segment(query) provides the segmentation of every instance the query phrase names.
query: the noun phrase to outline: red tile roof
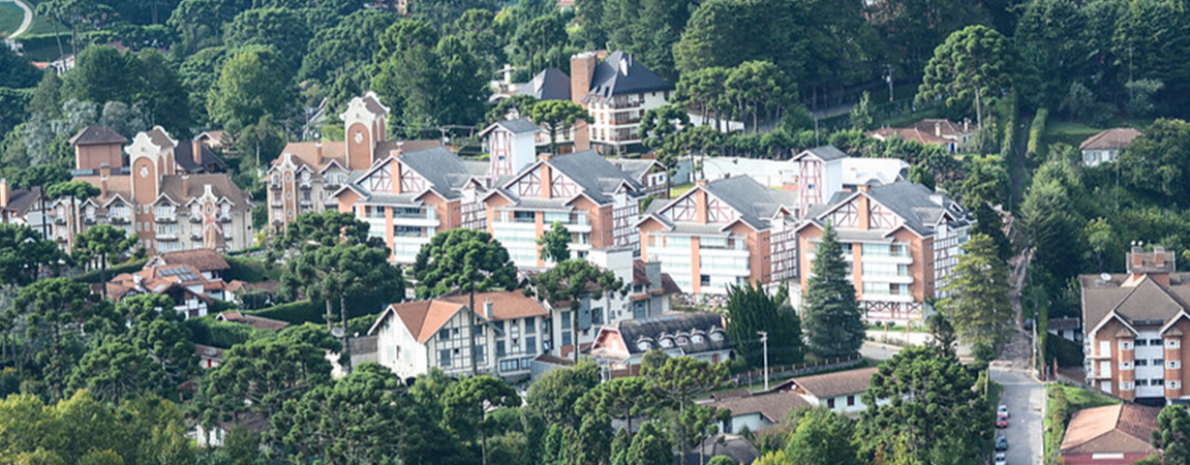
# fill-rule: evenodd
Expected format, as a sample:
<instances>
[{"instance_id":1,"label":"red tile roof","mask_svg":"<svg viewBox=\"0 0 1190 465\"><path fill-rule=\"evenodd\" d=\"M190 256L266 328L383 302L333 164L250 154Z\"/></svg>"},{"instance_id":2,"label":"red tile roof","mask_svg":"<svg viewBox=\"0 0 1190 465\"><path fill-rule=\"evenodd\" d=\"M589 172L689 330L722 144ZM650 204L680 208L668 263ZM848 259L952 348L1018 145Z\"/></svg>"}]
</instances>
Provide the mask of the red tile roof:
<instances>
[{"instance_id":1,"label":"red tile roof","mask_svg":"<svg viewBox=\"0 0 1190 465\"><path fill-rule=\"evenodd\" d=\"M1160 408L1128 404L1117 404L1078 411L1072 416L1060 448L1062 454L1115 453L1144 453L1149 454L1157 452L1150 444L1151 432L1157 429L1157 418Z\"/></svg>"},{"instance_id":2,"label":"red tile roof","mask_svg":"<svg viewBox=\"0 0 1190 465\"><path fill-rule=\"evenodd\" d=\"M1130 128L1113 128L1101 132L1085 140L1080 146L1080 150L1111 150L1127 148L1133 141L1133 140L1141 135L1140 131Z\"/></svg>"}]
</instances>

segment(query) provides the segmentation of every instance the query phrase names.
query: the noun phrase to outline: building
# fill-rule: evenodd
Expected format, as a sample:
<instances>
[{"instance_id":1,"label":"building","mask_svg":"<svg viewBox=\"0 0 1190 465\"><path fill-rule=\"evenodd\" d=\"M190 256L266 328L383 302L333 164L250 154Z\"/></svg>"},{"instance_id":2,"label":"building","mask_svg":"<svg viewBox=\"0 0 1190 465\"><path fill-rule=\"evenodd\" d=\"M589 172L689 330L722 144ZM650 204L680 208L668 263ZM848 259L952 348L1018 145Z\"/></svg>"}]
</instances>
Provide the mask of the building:
<instances>
[{"instance_id":1,"label":"building","mask_svg":"<svg viewBox=\"0 0 1190 465\"><path fill-rule=\"evenodd\" d=\"M638 373L643 355L650 350L659 349L672 357L687 356L713 363L726 362L730 357L733 347L726 334L724 317L716 312L674 312L646 318L623 320L601 328L593 343L586 352L614 372L634 375Z\"/></svg>"},{"instance_id":2,"label":"building","mask_svg":"<svg viewBox=\"0 0 1190 465\"><path fill-rule=\"evenodd\" d=\"M923 119L906 128L883 128L865 133L869 136L881 140L886 140L894 136L907 140L913 140L923 144L940 146L952 153L967 153L974 150L975 135L978 129L971 127L968 121L958 123L943 119Z\"/></svg>"},{"instance_id":3,"label":"building","mask_svg":"<svg viewBox=\"0 0 1190 465\"><path fill-rule=\"evenodd\" d=\"M555 222L563 224L572 234L571 248L575 257L584 258L593 250L627 247L634 250L639 247L639 238L633 226L638 217L643 187L632 177L592 150L552 157L546 156L500 182L485 198L488 231L507 248L517 268L544 269L548 263L539 253L537 239Z\"/></svg>"},{"instance_id":4,"label":"building","mask_svg":"<svg viewBox=\"0 0 1190 465\"><path fill-rule=\"evenodd\" d=\"M1113 128L1101 132L1089 138L1080 144L1080 149L1084 166L1094 167L1103 163L1114 162L1119 156L1121 151L1129 147L1135 139L1141 135L1140 131L1130 128Z\"/></svg>"},{"instance_id":5,"label":"building","mask_svg":"<svg viewBox=\"0 0 1190 465\"><path fill-rule=\"evenodd\" d=\"M165 253L151 257L146 263L145 267L176 265L186 265L199 271L203 276L209 280L221 279L224 272L231 268L224 256L210 249L193 249L193 250Z\"/></svg>"},{"instance_id":6,"label":"building","mask_svg":"<svg viewBox=\"0 0 1190 465\"><path fill-rule=\"evenodd\" d=\"M29 189L13 189L6 179L0 179L0 223L10 223L27 225L39 234L47 235L49 224L44 213L48 208L49 201L42 194L41 186L35 186Z\"/></svg>"},{"instance_id":7,"label":"building","mask_svg":"<svg viewBox=\"0 0 1190 465\"><path fill-rule=\"evenodd\" d=\"M1126 400L1148 400L1152 402L1184 402L1190 398L1184 387L1190 380L1190 374L1182 362L1190 360L1190 344L1186 343L1186 335L1190 333L1190 274L1176 272L1175 253L1156 246L1150 253L1139 247L1133 247L1127 257L1127 274L1080 275L1082 294L1082 309L1086 383L1104 392Z\"/></svg>"},{"instance_id":8,"label":"building","mask_svg":"<svg viewBox=\"0 0 1190 465\"><path fill-rule=\"evenodd\" d=\"M149 266L135 273L125 273L115 276L105 284L107 296L117 302L132 296L144 294L154 294L168 296L174 303L174 310L188 318L206 316L214 300L231 300L231 296L224 292L226 283L220 280L212 280L205 276L198 270L188 265L163 265L159 266Z\"/></svg>"},{"instance_id":9,"label":"building","mask_svg":"<svg viewBox=\"0 0 1190 465\"><path fill-rule=\"evenodd\" d=\"M668 199L670 183L669 174L665 166L655 159L649 158L632 159L622 158L612 158L608 160L619 169L627 173L643 187L642 192L645 196L650 196L656 199Z\"/></svg>"},{"instance_id":10,"label":"building","mask_svg":"<svg viewBox=\"0 0 1190 465\"><path fill-rule=\"evenodd\" d=\"M439 232L457 228L484 229L487 211L480 198L487 193L489 162L465 161L443 146L411 152L395 151L365 170L356 173L341 187L332 193L330 198L337 201L339 211L353 214L359 219L369 224L369 235L380 239L392 250L392 259L399 263L413 263L420 248Z\"/></svg>"},{"instance_id":11,"label":"building","mask_svg":"<svg viewBox=\"0 0 1190 465\"><path fill-rule=\"evenodd\" d=\"M131 145L124 149L130 161L126 164L120 152L121 138L103 136L110 130L92 126L75 135L76 169L72 171L73 180L87 182L99 190L99 195L85 200L59 198L49 206L53 224L52 236L65 248L72 248L76 235L95 224L108 224L138 237L140 246L153 253L207 248L222 252L242 249L254 245L250 211L253 206L248 197L226 174L206 172L195 160L180 158L179 154L207 153L209 149L189 153L184 149L198 144L189 142L181 146L160 126L137 134Z\"/></svg>"},{"instance_id":12,"label":"building","mask_svg":"<svg viewBox=\"0 0 1190 465\"><path fill-rule=\"evenodd\" d=\"M661 272L661 263L654 261L648 262L641 260L634 260L631 287L629 298L631 302L631 314L634 319L644 318L670 312L671 308L671 296L680 293L680 290L670 275Z\"/></svg>"},{"instance_id":13,"label":"building","mask_svg":"<svg viewBox=\"0 0 1190 465\"><path fill-rule=\"evenodd\" d=\"M1081 326L1081 319L1074 317L1063 317L1059 318L1050 318L1046 327L1049 334L1065 339L1069 341L1082 344L1083 338L1083 332Z\"/></svg>"},{"instance_id":14,"label":"building","mask_svg":"<svg viewBox=\"0 0 1190 465\"><path fill-rule=\"evenodd\" d=\"M1160 409L1152 407L1124 403L1081 410L1074 413L1068 425L1059 449L1061 459L1065 465L1130 465L1148 456L1156 455L1160 452L1151 444L1152 433L1159 429L1157 419Z\"/></svg>"},{"instance_id":15,"label":"building","mask_svg":"<svg viewBox=\"0 0 1190 465\"><path fill-rule=\"evenodd\" d=\"M549 340L548 310L539 302L517 290L509 291L477 293L474 298L478 311L468 308L470 296L463 294L441 297L436 299L392 304L376 320L367 334L377 336L378 363L389 368L403 379L413 378L435 367L452 376L471 374L474 348L476 371L506 378L528 378L533 359L545 351ZM475 327L479 332L471 343Z\"/></svg>"},{"instance_id":16,"label":"building","mask_svg":"<svg viewBox=\"0 0 1190 465\"><path fill-rule=\"evenodd\" d=\"M794 239L797 200L795 192L771 189L746 176L721 179L710 183L700 181L689 191L667 203L653 202L638 224L642 259L660 261L663 271L671 276L683 292L697 294L726 294L730 286L749 282L769 285L796 276L796 243Z\"/></svg>"},{"instance_id":17,"label":"building","mask_svg":"<svg viewBox=\"0 0 1190 465\"><path fill-rule=\"evenodd\" d=\"M813 171L802 172L803 168L816 167L812 162L825 162L821 168L829 170L838 189L850 191L861 185L889 184L908 177L909 163L895 158L883 158L851 157L831 146L825 146L807 150L797 154L790 160L771 160L736 157L707 157L697 161L703 166L698 173L691 173L689 178L674 178L675 183L692 182L693 177L713 181L730 177L749 176L762 185L776 188L797 190L803 178L807 180L807 187L821 188L822 176ZM809 199L810 204L821 203L822 200ZM829 199L831 195L823 195L823 199ZM678 175L683 174L680 169Z\"/></svg>"},{"instance_id":18,"label":"building","mask_svg":"<svg viewBox=\"0 0 1190 465\"><path fill-rule=\"evenodd\" d=\"M626 52L616 51L601 62L598 52L585 52L572 56L570 63L572 100L583 105L594 120L588 125L590 140L593 145L600 146L602 151L619 154L639 145L642 139L639 129L641 120L647 110L660 107L667 103L674 86L662 79ZM581 135L575 143L581 147Z\"/></svg>"},{"instance_id":19,"label":"building","mask_svg":"<svg viewBox=\"0 0 1190 465\"><path fill-rule=\"evenodd\" d=\"M705 406L728 410L730 413L728 418L719 425L722 432L729 433L739 433L743 431L757 432L779 423L784 422L792 411L814 407L797 392L772 390L768 392L753 393L749 392L739 396L708 402Z\"/></svg>"},{"instance_id":20,"label":"building","mask_svg":"<svg viewBox=\"0 0 1190 465\"><path fill-rule=\"evenodd\" d=\"M522 169L534 163L536 159L535 137L544 131L525 117L493 123L478 134L484 141L489 154L490 169L489 176L495 179L516 174Z\"/></svg>"},{"instance_id":21,"label":"building","mask_svg":"<svg viewBox=\"0 0 1190 465\"><path fill-rule=\"evenodd\" d=\"M957 262L974 218L956 202L945 195L916 184L901 181L886 185L858 186L855 192L836 191L825 204L811 206L796 231L801 273L801 292L805 291L813 268L814 250L826 224L832 223L843 249L844 259L849 265L859 301L868 322L922 322L929 313L925 302L939 296L938 289L942 288ZM817 192L807 194L803 189L802 200L815 196Z\"/></svg>"},{"instance_id":22,"label":"building","mask_svg":"<svg viewBox=\"0 0 1190 465\"><path fill-rule=\"evenodd\" d=\"M863 403L861 396L868 388L872 376L878 369L874 367L825 374L793 378L777 386L774 391L796 393L812 407L824 407L836 413L854 415L866 410L867 406Z\"/></svg>"},{"instance_id":23,"label":"building","mask_svg":"<svg viewBox=\"0 0 1190 465\"><path fill-rule=\"evenodd\" d=\"M388 108L381 104L376 93L369 92L362 97L354 97L340 117L344 122L346 141L336 142L292 142L286 145L279 157L273 161L267 173L269 225L274 233L279 233L300 214L338 209L338 200L332 195L341 189L354 173L369 170L375 163L389 158L398 153L427 149L441 145L440 141L394 141L386 139Z\"/></svg>"}]
</instances>

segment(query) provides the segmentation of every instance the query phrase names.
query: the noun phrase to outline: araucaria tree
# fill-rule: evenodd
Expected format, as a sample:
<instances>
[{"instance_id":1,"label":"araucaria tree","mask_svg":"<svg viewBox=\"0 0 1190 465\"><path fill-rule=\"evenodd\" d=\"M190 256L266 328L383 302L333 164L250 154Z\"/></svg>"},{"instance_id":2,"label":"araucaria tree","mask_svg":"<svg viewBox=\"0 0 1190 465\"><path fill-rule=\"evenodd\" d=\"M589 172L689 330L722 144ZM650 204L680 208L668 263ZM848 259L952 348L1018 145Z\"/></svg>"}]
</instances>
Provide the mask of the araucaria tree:
<instances>
[{"instance_id":1,"label":"araucaria tree","mask_svg":"<svg viewBox=\"0 0 1190 465\"><path fill-rule=\"evenodd\" d=\"M100 283L106 283L106 269L109 262L127 252L136 244L136 237L123 230L105 224L91 227L77 236L74 246L74 254L76 259L81 262L86 262L94 259L98 260L100 275ZM106 286L101 286L103 296L106 297Z\"/></svg>"},{"instance_id":2,"label":"araucaria tree","mask_svg":"<svg viewBox=\"0 0 1190 465\"><path fill-rule=\"evenodd\" d=\"M569 245L571 241L571 234L561 222L554 222L549 231L544 232L537 242L541 247L541 254L545 259L555 263L560 263L570 258Z\"/></svg>"},{"instance_id":3,"label":"araucaria tree","mask_svg":"<svg viewBox=\"0 0 1190 465\"><path fill-rule=\"evenodd\" d=\"M557 303L570 301L572 322L571 326L573 332L578 330L578 316L582 299L600 300L605 292L623 292L625 288L624 283L611 272L591 264L585 260L569 259L557 264L554 268L534 276L532 283L539 299ZM572 340L577 344L577 332ZM574 350L574 354L577 362L578 351Z\"/></svg>"},{"instance_id":4,"label":"araucaria tree","mask_svg":"<svg viewBox=\"0 0 1190 465\"><path fill-rule=\"evenodd\" d=\"M1011 85L1010 65L1013 61L1012 50L1007 39L994 29L981 25L972 25L951 34L944 43L937 47L925 70L923 80L916 97L920 101L945 98L948 106L954 106L974 100L978 126L982 129L982 114L984 99L993 97Z\"/></svg>"},{"instance_id":5,"label":"araucaria tree","mask_svg":"<svg viewBox=\"0 0 1190 465\"><path fill-rule=\"evenodd\" d=\"M783 284L776 294L770 297L759 284L746 283L740 286L732 286L729 290L727 309L729 322L727 329L728 335L735 345L736 353L743 356L750 366L758 367L763 365L764 350L758 332L765 331L768 336L768 359L771 364L780 365L797 363L802 361L804 354L800 321L793 309L788 303L787 289Z\"/></svg>"},{"instance_id":6,"label":"araucaria tree","mask_svg":"<svg viewBox=\"0 0 1190 465\"><path fill-rule=\"evenodd\" d=\"M515 389L499 379L488 375L482 375L466 378L448 387L442 399L443 407L443 423L459 440L467 441L478 439L481 446L482 463L487 465L487 437L494 426L487 416L490 410L502 407L517 407L521 405L521 400Z\"/></svg>"},{"instance_id":7,"label":"araucaria tree","mask_svg":"<svg viewBox=\"0 0 1190 465\"><path fill-rule=\"evenodd\" d=\"M516 270L511 261L507 250L486 231L458 228L436 234L431 240L420 249L413 265L407 272L417 283L416 292L417 298L422 299L440 296L456 289L470 294L469 308L475 309L474 296L476 292L501 289L510 290L517 286ZM472 336L472 372L477 372L477 365L475 344Z\"/></svg>"},{"instance_id":8,"label":"araucaria tree","mask_svg":"<svg viewBox=\"0 0 1190 465\"><path fill-rule=\"evenodd\" d=\"M964 252L950 278L941 289L946 297L938 302L938 308L950 320L959 336L968 342L995 345L1004 341L1013 320L1013 310L1007 295L1010 288L1008 265L999 258L997 249L990 237L976 233L963 247Z\"/></svg>"},{"instance_id":9,"label":"araucaria tree","mask_svg":"<svg viewBox=\"0 0 1190 465\"><path fill-rule=\"evenodd\" d=\"M847 279L847 268L834 226L827 224L823 230L821 239L814 251L815 259L812 268L813 276L809 279L806 291L802 298L802 320L810 351L822 357L835 357L855 354L863 343L864 327L861 320L862 314L857 301L854 285Z\"/></svg>"},{"instance_id":10,"label":"araucaria tree","mask_svg":"<svg viewBox=\"0 0 1190 465\"><path fill-rule=\"evenodd\" d=\"M530 110L529 118L536 124L547 126L550 136L550 153L557 153L557 134L561 129L573 127L579 121L590 121L592 117L579 105L570 101L558 100L548 100L535 103Z\"/></svg>"}]
</instances>

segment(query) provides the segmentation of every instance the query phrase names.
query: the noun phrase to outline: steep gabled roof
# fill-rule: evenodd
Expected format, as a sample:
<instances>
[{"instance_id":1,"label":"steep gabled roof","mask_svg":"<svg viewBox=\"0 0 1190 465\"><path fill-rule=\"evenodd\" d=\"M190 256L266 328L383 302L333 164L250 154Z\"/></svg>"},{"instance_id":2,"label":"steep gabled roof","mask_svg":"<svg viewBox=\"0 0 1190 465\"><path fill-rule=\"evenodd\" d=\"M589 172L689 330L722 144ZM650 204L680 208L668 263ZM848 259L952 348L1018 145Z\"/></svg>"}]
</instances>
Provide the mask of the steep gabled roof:
<instances>
[{"instance_id":1,"label":"steep gabled roof","mask_svg":"<svg viewBox=\"0 0 1190 465\"><path fill-rule=\"evenodd\" d=\"M419 343L425 343L458 312L467 308L470 295L456 295L434 299L393 304L388 307L369 329L368 334L374 334L384 321L394 315L400 318L402 323ZM521 291L478 292L475 296L476 307L481 308L475 314L485 321L498 321L548 315L548 311L535 299L525 296ZM492 302L492 318L488 319L482 311L486 302Z\"/></svg>"},{"instance_id":2,"label":"steep gabled roof","mask_svg":"<svg viewBox=\"0 0 1190 465\"><path fill-rule=\"evenodd\" d=\"M1130 404L1117 404L1081 410L1075 413L1071 419L1060 447L1062 453L1092 454L1097 453L1142 453L1151 454L1156 452L1150 442L1152 432L1158 429L1157 418L1160 408Z\"/></svg>"},{"instance_id":3,"label":"steep gabled roof","mask_svg":"<svg viewBox=\"0 0 1190 465\"><path fill-rule=\"evenodd\" d=\"M203 195L205 191L205 186L211 186L212 194L217 198L225 198L232 203L231 211L245 211L250 210L252 206L248 200L247 194L241 189L225 174L197 174L189 176L189 180L183 180L183 175L175 175L163 176L161 182L161 194L180 204L184 204Z\"/></svg>"},{"instance_id":4,"label":"steep gabled roof","mask_svg":"<svg viewBox=\"0 0 1190 465\"><path fill-rule=\"evenodd\" d=\"M182 167L183 170L190 173L198 173L209 172L208 167L213 166L218 170L225 170L227 167L226 163L220 158L205 144L197 144L201 150L202 160L202 164L200 165L194 161L193 153L195 144L191 143L181 144L175 148L175 162Z\"/></svg>"},{"instance_id":5,"label":"steep gabled roof","mask_svg":"<svg viewBox=\"0 0 1190 465\"><path fill-rule=\"evenodd\" d=\"M515 93L521 95L530 95L539 100L571 100L571 86L570 77L560 69L550 67L540 72L536 75L524 86Z\"/></svg>"},{"instance_id":6,"label":"steep gabled roof","mask_svg":"<svg viewBox=\"0 0 1190 465\"><path fill-rule=\"evenodd\" d=\"M837 192L824 207L811 207L810 216L816 224L821 224L824 217L842 205L852 201L856 196L865 195L903 219L905 227L922 236L933 234L934 228L947 214L954 218L952 224L970 224L971 216L957 203L944 194L932 191L924 186L906 181L899 181L891 184L872 186L865 192Z\"/></svg>"},{"instance_id":7,"label":"steep gabled roof","mask_svg":"<svg viewBox=\"0 0 1190 465\"><path fill-rule=\"evenodd\" d=\"M501 120L494 123L486 128L477 135L480 137L484 137L496 128L500 128L516 134L535 133L542 129L527 118L522 118L510 120Z\"/></svg>"},{"instance_id":8,"label":"steep gabled roof","mask_svg":"<svg viewBox=\"0 0 1190 465\"><path fill-rule=\"evenodd\" d=\"M823 400L846 395L857 395L863 393L868 388L872 374L876 373L877 367L854 370L849 370L826 374L795 378L787 382L799 387L813 396Z\"/></svg>"},{"instance_id":9,"label":"steep gabled roof","mask_svg":"<svg viewBox=\"0 0 1190 465\"><path fill-rule=\"evenodd\" d=\"M729 410L734 417L752 414L759 414L771 423L778 423L784 421L788 416L790 412L796 409L806 409L814 407L797 393L789 391L777 391L753 394L721 400L706 405Z\"/></svg>"},{"instance_id":10,"label":"steep gabled roof","mask_svg":"<svg viewBox=\"0 0 1190 465\"><path fill-rule=\"evenodd\" d=\"M112 129L106 126L100 125L93 125L85 128L69 139L69 143L73 146L102 145L111 144L123 144L129 142L126 138L117 133Z\"/></svg>"},{"instance_id":11,"label":"steep gabled roof","mask_svg":"<svg viewBox=\"0 0 1190 465\"><path fill-rule=\"evenodd\" d=\"M1113 128L1101 132L1092 136L1080 144L1080 150L1116 150L1129 147L1135 139L1141 135L1141 132L1132 128Z\"/></svg>"},{"instance_id":12,"label":"steep gabled roof","mask_svg":"<svg viewBox=\"0 0 1190 465\"><path fill-rule=\"evenodd\" d=\"M152 258L147 264L148 265L160 263L166 265L188 265L202 272L222 271L230 269L230 266L221 254L213 250L206 248L164 253Z\"/></svg>"},{"instance_id":13,"label":"steep gabled roof","mask_svg":"<svg viewBox=\"0 0 1190 465\"><path fill-rule=\"evenodd\" d=\"M646 352L640 348L638 341L649 340L652 348L661 348L657 341L664 337L672 337L682 332L688 335L695 330L701 331L705 336L702 343L676 344L671 348L682 349L687 354L725 350L734 347L725 334L719 341L709 336L712 331L725 331L723 316L717 313L697 311L699 312L674 312L646 318L619 321L614 324L615 328L620 334L630 354L641 354Z\"/></svg>"},{"instance_id":14,"label":"steep gabled roof","mask_svg":"<svg viewBox=\"0 0 1190 465\"><path fill-rule=\"evenodd\" d=\"M838 159L847 158L848 155L832 145L825 145L804 150L793 157L792 160L797 160L806 156L812 156L820 159L824 161L830 161Z\"/></svg>"},{"instance_id":15,"label":"steep gabled roof","mask_svg":"<svg viewBox=\"0 0 1190 465\"><path fill-rule=\"evenodd\" d=\"M593 150L588 150L554 157L547 162L555 169L561 172L583 188L586 194L600 203L607 203L611 201L611 196L622 183L626 183L634 190L638 191L644 188L640 183L626 172L618 168Z\"/></svg>"},{"instance_id":16,"label":"steep gabled roof","mask_svg":"<svg viewBox=\"0 0 1190 465\"><path fill-rule=\"evenodd\" d=\"M780 208L785 207L791 209L797 204L797 195L795 191L785 191L773 189L762 185L749 176L740 176L717 180L702 187L722 201L727 203L740 214L740 219L755 229L767 229L770 225L770 219Z\"/></svg>"},{"instance_id":17,"label":"steep gabled roof","mask_svg":"<svg viewBox=\"0 0 1190 465\"><path fill-rule=\"evenodd\" d=\"M673 85L663 79L642 64L637 61L628 53L621 51L616 51L610 55L595 68L591 81L591 88L584 101L597 101L620 95L665 91L674 89Z\"/></svg>"}]
</instances>

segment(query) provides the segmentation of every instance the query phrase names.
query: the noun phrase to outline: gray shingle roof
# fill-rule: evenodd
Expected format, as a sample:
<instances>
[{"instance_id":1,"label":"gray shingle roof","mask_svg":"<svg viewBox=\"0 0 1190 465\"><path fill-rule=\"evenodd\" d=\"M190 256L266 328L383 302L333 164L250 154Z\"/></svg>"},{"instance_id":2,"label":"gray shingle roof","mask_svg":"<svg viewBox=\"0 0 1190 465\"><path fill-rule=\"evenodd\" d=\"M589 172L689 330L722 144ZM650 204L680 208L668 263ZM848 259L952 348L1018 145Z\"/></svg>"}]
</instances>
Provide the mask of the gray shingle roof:
<instances>
[{"instance_id":1,"label":"gray shingle roof","mask_svg":"<svg viewBox=\"0 0 1190 465\"><path fill-rule=\"evenodd\" d=\"M737 176L719 180L709 183L704 187L707 191L739 212L741 220L758 229L767 229L770 225L769 219L783 206L792 209L797 203L797 195L795 191L785 191L769 188L760 184L749 176Z\"/></svg>"},{"instance_id":2,"label":"gray shingle roof","mask_svg":"<svg viewBox=\"0 0 1190 465\"><path fill-rule=\"evenodd\" d=\"M846 158L849 156L837 148L830 145L821 146L805 150L803 153L809 153L825 161L835 160L836 159Z\"/></svg>"},{"instance_id":3,"label":"gray shingle roof","mask_svg":"<svg viewBox=\"0 0 1190 465\"><path fill-rule=\"evenodd\" d=\"M461 188L472 175L469 165L449 149L440 146L433 148L406 153L400 157L400 161L406 166L410 167L423 177L433 186L434 190L449 199L457 198L460 194L454 190Z\"/></svg>"},{"instance_id":4,"label":"gray shingle roof","mask_svg":"<svg viewBox=\"0 0 1190 465\"><path fill-rule=\"evenodd\" d=\"M950 211L955 220L951 224L957 226L970 224L969 214L957 203L944 194L934 192L924 186L906 181L899 181L891 184L871 186L866 195L904 219L906 226L920 235L932 235L935 225L946 211ZM850 198L854 194L849 192L837 192L828 203L826 207L811 208L810 215L819 223L818 216Z\"/></svg>"},{"instance_id":5,"label":"gray shingle roof","mask_svg":"<svg viewBox=\"0 0 1190 465\"><path fill-rule=\"evenodd\" d=\"M703 334L702 343L691 342L685 345L679 345L675 340L673 348L681 348L688 354L724 350L733 348L725 333L720 340L710 337L711 331L725 331L722 315L710 312L674 312L651 317L631 320L621 320L615 324L630 354L640 354L644 352L636 342L643 340L652 341L651 347L658 348L660 340L664 337L673 337L681 333L689 337L696 330Z\"/></svg>"},{"instance_id":6,"label":"gray shingle roof","mask_svg":"<svg viewBox=\"0 0 1190 465\"><path fill-rule=\"evenodd\" d=\"M536 75L523 87L516 92L520 95L530 95L540 100L571 100L571 86L570 77L560 69L556 68L547 68Z\"/></svg>"},{"instance_id":7,"label":"gray shingle roof","mask_svg":"<svg viewBox=\"0 0 1190 465\"><path fill-rule=\"evenodd\" d=\"M593 150L587 150L570 154L553 157L549 162L551 166L564 174L582 187L586 194L600 203L612 202L611 196L622 183L627 183L632 189L640 191L644 187L630 175L617 167Z\"/></svg>"},{"instance_id":8,"label":"gray shingle roof","mask_svg":"<svg viewBox=\"0 0 1190 465\"><path fill-rule=\"evenodd\" d=\"M512 120L501 120L484 129L479 135L481 138L485 136L496 127L500 127L515 134L534 133L540 131L540 127L535 124L527 118L520 118Z\"/></svg>"},{"instance_id":9,"label":"gray shingle roof","mask_svg":"<svg viewBox=\"0 0 1190 465\"><path fill-rule=\"evenodd\" d=\"M673 85L663 79L642 64L637 61L628 53L621 51L616 51L610 55L595 68L592 78L590 91L583 101L595 101L620 95L673 90Z\"/></svg>"},{"instance_id":10,"label":"gray shingle roof","mask_svg":"<svg viewBox=\"0 0 1190 465\"><path fill-rule=\"evenodd\" d=\"M187 172L196 174L205 172L222 171L227 168L226 163L211 151L211 149L204 144L198 144L202 153L202 165L196 164L193 157L194 143L188 143L182 144L175 148L175 162L179 165Z\"/></svg>"}]
</instances>

